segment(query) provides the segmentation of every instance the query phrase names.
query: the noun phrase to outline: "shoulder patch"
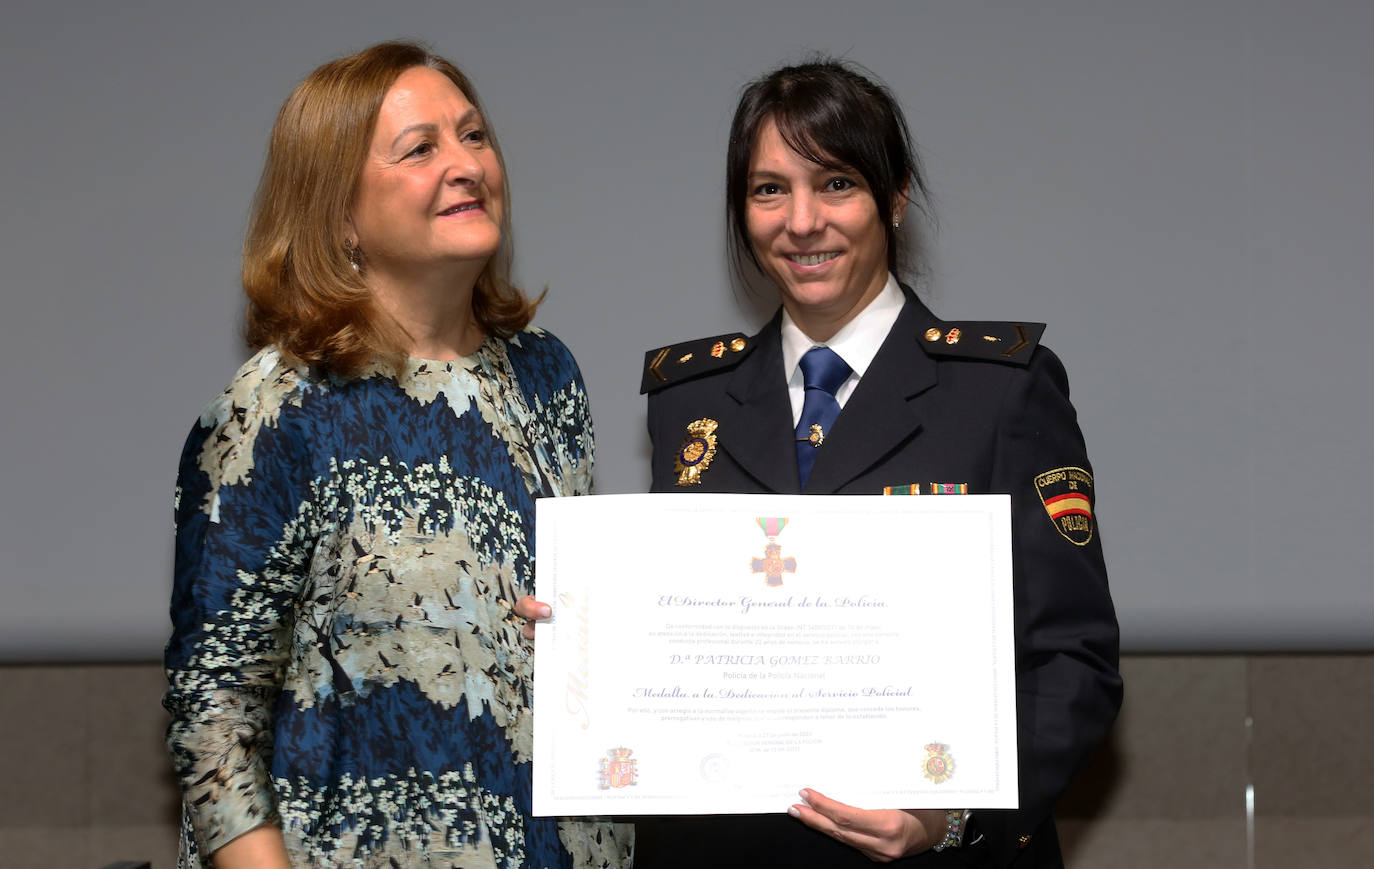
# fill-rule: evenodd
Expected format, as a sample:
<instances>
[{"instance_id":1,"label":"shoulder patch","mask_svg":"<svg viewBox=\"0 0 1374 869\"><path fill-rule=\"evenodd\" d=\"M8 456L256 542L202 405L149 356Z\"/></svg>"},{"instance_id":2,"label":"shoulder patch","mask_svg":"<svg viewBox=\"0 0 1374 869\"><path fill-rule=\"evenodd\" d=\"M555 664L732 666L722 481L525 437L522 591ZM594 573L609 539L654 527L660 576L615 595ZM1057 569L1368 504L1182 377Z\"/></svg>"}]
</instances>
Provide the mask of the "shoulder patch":
<instances>
[{"instance_id":1,"label":"shoulder patch","mask_svg":"<svg viewBox=\"0 0 1374 869\"><path fill-rule=\"evenodd\" d=\"M1045 323L989 321L961 321L957 322L941 322L928 328L920 337L920 343L929 355L981 359L1027 365L1046 327Z\"/></svg>"},{"instance_id":2,"label":"shoulder patch","mask_svg":"<svg viewBox=\"0 0 1374 869\"><path fill-rule=\"evenodd\" d=\"M649 393L664 387L699 375L732 367L744 358L753 348L755 340L741 333L731 333L673 344L646 352L640 392Z\"/></svg>"},{"instance_id":3,"label":"shoulder patch","mask_svg":"<svg viewBox=\"0 0 1374 869\"><path fill-rule=\"evenodd\" d=\"M1092 540L1094 528L1094 488L1092 475L1085 469L1071 466L1052 469L1034 477L1034 485L1053 525L1063 537L1078 546L1083 546Z\"/></svg>"}]
</instances>

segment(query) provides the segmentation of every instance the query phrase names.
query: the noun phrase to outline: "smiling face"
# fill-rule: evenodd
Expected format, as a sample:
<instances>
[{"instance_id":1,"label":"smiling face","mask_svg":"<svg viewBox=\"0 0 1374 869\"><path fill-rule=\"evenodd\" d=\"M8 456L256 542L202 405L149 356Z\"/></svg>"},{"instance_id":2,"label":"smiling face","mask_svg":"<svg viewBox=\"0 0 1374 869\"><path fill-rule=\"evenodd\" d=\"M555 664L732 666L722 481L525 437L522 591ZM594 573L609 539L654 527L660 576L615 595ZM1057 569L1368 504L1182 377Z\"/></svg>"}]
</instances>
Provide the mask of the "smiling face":
<instances>
[{"instance_id":1,"label":"smiling face","mask_svg":"<svg viewBox=\"0 0 1374 869\"><path fill-rule=\"evenodd\" d=\"M446 75L426 67L413 67L399 76L384 98L353 202L349 222L370 278L404 282L442 270L471 272L472 281L501 244L504 205L502 168L478 110Z\"/></svg>"},{"instance_id":2,"label":"smiling face","mask_svg":"<svg viewBox=\"0 0 1374 869\"><path fill-rule=\"evenodd\" d=\"M784 307L803 332L816 341L828 340L880 293L887 279L887 246L884 225L892 208L880 210L861 174L852 170L827 168L805 158L788 146L771 119L761 126L750 157L745 219L750 244L759 264L780 288Z\"/></svg>"}]
</instances>

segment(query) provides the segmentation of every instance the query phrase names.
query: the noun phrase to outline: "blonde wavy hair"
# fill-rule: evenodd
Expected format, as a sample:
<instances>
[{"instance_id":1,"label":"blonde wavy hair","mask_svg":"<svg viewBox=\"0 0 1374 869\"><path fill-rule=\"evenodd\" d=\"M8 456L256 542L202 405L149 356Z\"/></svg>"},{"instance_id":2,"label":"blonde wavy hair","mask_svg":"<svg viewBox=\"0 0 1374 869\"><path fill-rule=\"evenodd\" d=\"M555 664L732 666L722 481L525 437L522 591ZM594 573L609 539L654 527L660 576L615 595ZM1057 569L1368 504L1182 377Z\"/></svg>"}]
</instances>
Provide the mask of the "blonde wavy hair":
<instances>
[{"instance_id":1,"label":"blonde wavy hair","mask_svg":"<svg viewBox=\"0 0 1374 869\"><path fill-rule=\"evenodd\" d=\"M453 64L414 42L385 42L321 66L302 81L282 105L271 134L265 166L251 209L242 262L242 284L248 299L244 335L254 349L271 344L318 371L348 378L375 366L394 372L402 366L410 345L409 335L375 300L342 245L346 223L383 100L398 77L409 68L428 67L446 75L486 118L472 82ZM505 339L527 327L542 297L530 300L510 282L510 197L499 144L493 134L489 139L503 170L504 208L501 245L477 278L472 301L474 317L484 333Z\"/></svg>"}]
</instances>

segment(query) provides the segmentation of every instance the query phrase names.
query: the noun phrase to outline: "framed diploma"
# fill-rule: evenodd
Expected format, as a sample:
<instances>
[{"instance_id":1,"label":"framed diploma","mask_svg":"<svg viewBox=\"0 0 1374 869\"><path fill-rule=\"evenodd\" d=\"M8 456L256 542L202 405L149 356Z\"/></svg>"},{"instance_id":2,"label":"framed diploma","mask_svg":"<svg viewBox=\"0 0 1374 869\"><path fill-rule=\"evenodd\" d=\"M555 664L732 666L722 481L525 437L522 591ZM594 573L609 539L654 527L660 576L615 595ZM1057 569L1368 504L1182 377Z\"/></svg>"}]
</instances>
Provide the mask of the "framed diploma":
<instances>
[{"instance_id":1,"label":"framed diploma","mask_svg":"<svg viewBox=\"0 0 1374 869\"><path fill-rule=\"evenodd\" d=\"M804 786L860 808L1010 808L1018 802L1009 497L1004 495L906 497L669 494L543 499L537 503L536 597L552 605L553 617L535 628L533 803L535 815L753 813L786 811Z\"/></svg>"}]
</instances>

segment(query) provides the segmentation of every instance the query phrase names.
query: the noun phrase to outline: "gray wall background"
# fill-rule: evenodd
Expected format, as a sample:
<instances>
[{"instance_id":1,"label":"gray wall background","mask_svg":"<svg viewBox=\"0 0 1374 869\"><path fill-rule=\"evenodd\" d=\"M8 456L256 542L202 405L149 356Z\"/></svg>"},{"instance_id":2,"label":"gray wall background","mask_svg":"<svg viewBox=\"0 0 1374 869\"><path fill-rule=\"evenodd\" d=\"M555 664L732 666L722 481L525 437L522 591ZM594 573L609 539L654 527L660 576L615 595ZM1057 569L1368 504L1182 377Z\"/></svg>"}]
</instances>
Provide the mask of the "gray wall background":
<instances>
[{"instance_id":1,"label":"gray wall background","mask_svg":"<svg viewBox=\"0 0 1374 869\"><path fill-rule=\"evenodd\" d=\"M648 447L637 388L643 349L680 339L758 325L759 315L728 288L720 189L728 121L741 84L770 67L816 49L860 60L900 95L933 179L939 223L926 299L946 318L1047 320L1046 341L1065 359L1097 474L1100 512L1126 649L1184 651L1374 649L1370 427L1374 422L1371 173L1374 7L1356 0L1168 0L1147 4L1080 2L741 2L262 3L10 4L0 39L0 174L4 303L0 324L0 659L154 659L169 629L170 501L177 456L190 423L241 362L237 255L270 124L283 97L315 64L387 37L421 37L474 77L503 144L512 180L518 281L551 292L538 320L574 348L593 395L600 492L643 491Z\"/></svg>"}]
</instances>

